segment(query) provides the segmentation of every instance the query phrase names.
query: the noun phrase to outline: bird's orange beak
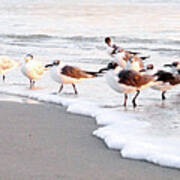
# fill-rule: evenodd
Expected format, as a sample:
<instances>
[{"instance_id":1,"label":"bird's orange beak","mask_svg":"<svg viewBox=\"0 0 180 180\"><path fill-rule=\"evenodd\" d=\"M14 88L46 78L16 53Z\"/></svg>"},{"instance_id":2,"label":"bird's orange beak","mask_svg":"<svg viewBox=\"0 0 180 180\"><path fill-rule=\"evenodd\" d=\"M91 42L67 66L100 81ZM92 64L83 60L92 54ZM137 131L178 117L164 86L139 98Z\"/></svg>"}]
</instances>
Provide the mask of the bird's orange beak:
<instances>
[{"instance_id":1,"label":"bird's orange beak","mask_svg":"<svg viewBox=\"0 0 180 180\"><path fill-rule=\"evenodd\" d=\"M27 64L30 60L29 59L25 59L25 61Z\"/></svg>"}]
</instances>

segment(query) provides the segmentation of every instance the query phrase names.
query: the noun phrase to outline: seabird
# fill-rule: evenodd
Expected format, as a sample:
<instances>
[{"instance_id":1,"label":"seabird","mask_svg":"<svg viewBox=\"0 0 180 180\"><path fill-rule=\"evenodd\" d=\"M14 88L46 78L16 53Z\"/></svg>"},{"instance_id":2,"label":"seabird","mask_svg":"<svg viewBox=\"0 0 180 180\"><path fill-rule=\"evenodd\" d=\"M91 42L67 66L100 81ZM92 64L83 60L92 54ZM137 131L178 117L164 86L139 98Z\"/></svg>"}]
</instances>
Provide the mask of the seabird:
<instances>
[{"instance_id":1,"label":"seabird","mask_svg":"<svg viewBox=\"0 0 180 180\"><path fill-rule=\"evenodd\" d=\"M13 60L6 56L0 56L0 74L2 74L2 78L5 83L5 77L6 79L5 75L11 71L17 68L17 66L18 68L20 64L17 62Z\"/></svg>"},{"instance_id":2,"label":"seabird","mask_svg":"<svg viewBox=\"0 0 180 180\"><path fill-rule=\"evenodd\" d=\"M63 63L59 60L54 60L52 64L48 64L44 67L52 67L51 72L51 76L54 81L61 84L58 92L60 93L62 91L64 84L72 84L75 94L79 94L78 93L75 83L76 84L82 81L82 80L92 78L97 77L98 72L90 72L82 70L76 67L67 65L63 65Z\"/></svg>"},{"instance_id":3,"label":"seabird","mask_svg":"<svg viewBox=\"0 0 180 180\"><path fill-rule=\"evenodd\" d=\"M179 63L178 62L174 62L171 64L166 64L163 66L167 67L171 67L171 72L163 70L160 70L156 72L153 76L157 77L156 78L156 82L160 82L151 88L153 88L153 89L162 91L161 98L162 96L162 100L165 100L166 99L165 94L167 91L168 90L169 90L180 84L180 75L178 67Z\"/></svg>"},{"instance_id":4,"label":"seabird","mask_svg":"<svg viewBox=\"0 0 180 180\"><path fill-rule=\"evenodd\" d=\"M124 51L123 48L120 47L115 44L112 44L111 38L110 37L106 37L105 39L105 43L107 46L107 51L110 56L114 57L114 55L122 51ZM125 51L128 53L132 55L136 55L141 53L138 52L127 51Z\"/></svg>"},{"instance_id":5,"label":"seabird","mask_svg":"<svg viewBox=\"0 0 180 180\"><path fill-rule=\"evenodd\" d=\"M43 77L45 71L47 70L39 61L35 60L34 59L33 55L29 54L28 53L25 57L25 61L21 68L21 72L30 80L30 88L31 90L34 86L35 82Z\"/></svg>"},{"instance_id":6,"label":"seabird","mask_svg":"<svg viewBox=\"0 0 180 180\"><path fill-rule=\"evenodd\" d=\"M142 74L154 75L157 71L154 66L153 64L147 64L145 68L140 70L139 72Z\"/></svg>"},{"instance_id":7,"label":"seabird","mask_svg":"<svg viewBox=\"0 0 180 180\"><path fill-rule=\"evenodd\" d=\"M112 45L111 39L108 36L106 39L105 37L105 42L107 45L107 51L110 56L113 57L114 61L120 65L123 69L127 68L126 66L130 67L129 66L128 64L131 63L131 69L138 71L144 68L144 65L143 60L144 60L150 57L151 56L148 56L140 57L136 55L140 53L135 52L127 51L115 45Z\"/></svg>"},{"instance_id":8,"label":"seabird","mask_svg":"<svg viewBox=\"0 0 180 180\"><path fill-rule=\"evenodd\" d=\"M139 72L143 69L144 69L144 63L142 62L142 58L141 60L138 56L130 56L129 58L125 59L124 58L120 60L120 59L117 61L121 62L119 61L124 61L125 66L126 65L124 69L128 69L133 70Z\"/></svg>"},{"instance_id":9,"label":"seabird","mask_svg":"<svg viewBox=\"0 0 180 180\"><path fill-rule=\"evenodd\" d=\"M128 56L128 58L124 58L122 57L126 54L123 52L121 53L116 54L119 56L116 60L116 57L113 62L118 64L122 69L126 69L133 70L139 72L144 71L144 63L136 56ZM112 64L110 63L106 66L108 67L102 68L99 70L100 73L104 73L102 72L106 71L110 68L108 68L109 64Z\"/></svg>"},{"instance_id":10,"label":"seabird","mask_svg":"<svg viewBox=\"0 0 180 180\"><path fill-rule=\"evenodd\" d=\"M147 75L143 75L136 71L132 70L120 69L120 68L117 63L112 63L111 69L109 69L107 73L106 72L105 77L109 86L114 90L119 93L123 93L124 95L124 106L128 105L127 104L128 96L129 93L133 93L136 92L136 93L132 101L134 109L137 106L136 101L136 99L140 93L140 91L146 88L150 87L154 85L155 79L153 76Z\"/></svg>"},{"instance_id":11,"label":"seabird","mask_svg":"<svg viewBox=\"0 0 180 180\"><path fill-rule=\"evenodd\" d=\"M171 68L171 72L176 74L180 74L180 62L176 61L170 64L165 64L164 67L170 67Z\"/></svg>"}]
</instances>

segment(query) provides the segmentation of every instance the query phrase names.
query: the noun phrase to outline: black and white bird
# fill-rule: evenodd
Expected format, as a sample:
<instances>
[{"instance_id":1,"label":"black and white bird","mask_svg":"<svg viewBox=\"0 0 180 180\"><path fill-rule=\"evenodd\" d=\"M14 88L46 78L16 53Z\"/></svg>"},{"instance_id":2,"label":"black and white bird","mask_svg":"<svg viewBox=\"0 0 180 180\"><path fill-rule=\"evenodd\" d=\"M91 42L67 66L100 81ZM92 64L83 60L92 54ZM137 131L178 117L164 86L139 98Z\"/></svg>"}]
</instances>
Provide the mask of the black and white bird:
<instances>
[{"instance_id":1,"label":"black and white bird","mask_svg":"<svg viewBox=\"0 0 180 180\"><path fill-rule=\"evenodd\" d=\"M141 71L141 74L146 74L153 75L155 78L157 83L153 86L151 88L155 90L161 91L162 92L161 95L162 100L164 100L166 99L165 95L168 90L170 90L176 86L180 84L180 75L178 73L178 64L179 63L175 62L171 64L167 64L163 65L166 67L170 67L170 71L166 70L157 70L155 69L153 64L150 64L146 66L146 68Z\"/></svg>"},{"instance_id":2,"label":"black and white bird","mask_svg":"<svg viewBox=\"0 0 180 180\"><path fill-rule=\"evenodd\" d=\"M164 67L170 67L171 68L171 72L175 74L180 74L180 62L176 61L170 64L165 64Z\"/></svg>"},{"instance_id":3,"label":"black and white bird","mask_svg":"<svg viewBox=\"0 0 180 180\"><path fill-rule=\"evenodd\" d=\"M161 70L157 71L154 75L156 78L156 82L160 82L158 83L154 86L152 88L156 90L158 90L162 92L161 96L163 101L164 100L166 99L165 95L168 90L170 90L180 84L180 73L179 69L180 70L178 65L180 64L178 62L174 62L171 64L167 64L163 65L166 67L170 67L172 69L169 71Z\"/></svg>"},{"instance_id":4,"label":"black and white bird","mask_svg":"<svg viewBox=\"0 0 180 180\"><path fill-rule=\"evenodd\" d=\"M51 76L54 81L60 84L59 93L63 90L64 84L72 84L75 94L78 94L77 87L76 89L76 84L86 79L97 77L98 72L91 72L85 71L73 66L65 65L64 65L62 61L58 60L54 60L52 64L48 64L45 66L46 68L51 67Z\"/></svg>"},{"instance_id":5,"label":"black and white bird","mask_svg":"<svg viewBox=\"0 0 180 180\"><path fill-rule=\"evenodd\" d=\"M128 94L137 92L136 93L132 101L134 109L137 106L136 101L136 99L140 93L140 91L146 88L153 86L155 82L155 78L152 76L144 74L145 75L143 75L136 71L132 70L120 69L119 65L118 64L113 62L109 67L109 68L108 72L105 75L106 80L109 86L114 90L119 93L123 93L124 95L124 106L127 106Z\"/></svg>"}]
</instances>

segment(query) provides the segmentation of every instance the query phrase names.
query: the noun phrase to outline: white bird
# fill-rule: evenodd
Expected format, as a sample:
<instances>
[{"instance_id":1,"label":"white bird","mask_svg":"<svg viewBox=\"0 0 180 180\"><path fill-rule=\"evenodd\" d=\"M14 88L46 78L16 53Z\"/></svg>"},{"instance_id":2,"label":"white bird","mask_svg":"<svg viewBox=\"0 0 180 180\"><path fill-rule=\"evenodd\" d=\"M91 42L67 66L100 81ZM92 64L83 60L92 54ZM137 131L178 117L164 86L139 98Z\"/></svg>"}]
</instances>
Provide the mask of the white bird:
<instances>
[{"instance_id":1,"label":"white bird","mask_svg":"<svg viewBox=\"0 0 180 180\"><path fill-rule=\"evenodd\" d=\"M20 64L17 62L11 59L7 56L0 56L0 74L2 74L2 78L4 82L6 77L4 76L11 71L19 67Z\"/></svg>"},{"instance_id":2,"label":"white bird","mask_svg":"<svg viewBox=\"0 0 180 180\"><path fill-rule=\"evenodd\" d=\"M27 54L25 58L25 63L22 65L21 70L24 76L25 75L30 81L30 89L32 89L33 88L36 81L41 79L42 78L44 74L47 69L38 61L33 59L33 55L29 54Z\"/></svg>"},{"instance_id":3,"label":"white bird","mask_svg":"<svg viewBox=\"0 0 180 180\"><path fill-rule=\"evenodd\" d=\"M52 67L51 72L51 76L54 81L60 84L61 84L60 88L58 92L60 93L62 91L64 84L72 84L75 94L78 94L76 87L75 83L76 84L82 81L83 80L96 77L97 76L96 74L98 73L94 72L89 72L79 69L79 68L67 65L65 65L59 60L55 60L52 64L48 64L44 67Z\"/></svg>"},{"instance_id":4,"label":"white bird","mask_svg":"<svg viewBox=\"0 0 180 180\"><path fill-rule=\"evenodd\" d=\"M126 106L129 92L130 93L132 93L136 92L136 94L133 99L132 101L134 109L137 105L136 102L136 98L137 98L141 90L153 86L155 82L155 78L152 76L144 74L146 75L144 75L140 74L140 73L133 70L120 70L117 63L112 63L111 69L105 74L105 77L109 86L114 90L119 93L123 93L125 98L124 99L124 106Z\"/></svg>"},{"instance_id":5,"label":"white bird","mask_svg":"<svg viewBox=\"0 0 180 180\"><path fill-rule=\"evenodd\" d=\"M127 59L122 59L122 61L126 62L126 63L125 69L133 70L139 72L143 69L144 69L144 64L142 60L142 59L137 56L130 56L128 57L127 55Z\"/></svg>"},{"instance_id":6,"label":"white bird","mask_svg":"<svg viewBox=\"0 0 180 180\"><path fill-rule=\"evenodd\" d=\"M157 72L157 68L156 70L153 64L147 64L145 68L140 70L140 73L143 74L153 75Z\"/></svg>"},{"instance_id":7,"label":"white bird","mask_svg":"<svg viewBox=\"0 0 180 180\"><path fill-rule=\"evenodd\" d=\"M144 60L150 57L148 56L141 57L137 56L138 52L135 52L127 51L115 45L112 45L111 39L108 36L106 39L105 37L105 42L107 45L107 53L112 57L114 62L118 63L118 65L124 69L126 68L134 70L139 72L140 70L144 68L144 65L143 60Z\"/></svg>"},{"instance_id":8,"label":"white bird","mask_svg":"<svg viewBox=\"0 0 180 180\"><path fill-rule=\"evenodd\" d=\"M164 67L170 67L171 68L171 72L174 74L180 74L180 62L176 61L170 64L165 64Z\"/></svg>"},{"instance_id":9,"label":"white bird","mask_svg":"<svg viewBox=\"0 0 180 180\"><path fill-rule=\"evenodd\" d=\"M118 53L114 59L113 62L118 64L122 69L135 70L133 71L142 72L140 71L144 70L144 64L140 58L136 56L133 56L123 51L123 52ZM108 68L109 64L112 64L110 63L109 63L106 68L103 68L98 71L101 72L106 71L110 68Z\"/></svg>"},{"instance_id":10,"label":"white bird","mask_svg":"<svg viewBox=\"0 0 180 180\"><path fill-rule=\"evenodd\" d=\"M119 54L118 53L123 51L132 55L136 55L141 53L138 52L126 51L122 48L116 45L117 44L112 44L111 38L110 37L106 37L105 40L105 44L107 45L106 50L107 48L107 53L112 57L114 57L115 54Z\"/></svg>"}]
</instances>

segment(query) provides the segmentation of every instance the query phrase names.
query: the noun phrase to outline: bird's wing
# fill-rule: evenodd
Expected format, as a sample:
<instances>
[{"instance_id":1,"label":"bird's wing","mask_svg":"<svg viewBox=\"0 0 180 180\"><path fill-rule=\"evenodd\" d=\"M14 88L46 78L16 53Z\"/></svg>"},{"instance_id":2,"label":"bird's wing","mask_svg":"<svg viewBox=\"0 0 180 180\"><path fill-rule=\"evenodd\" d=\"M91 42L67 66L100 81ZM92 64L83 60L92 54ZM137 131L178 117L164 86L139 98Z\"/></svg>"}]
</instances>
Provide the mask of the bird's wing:
<instances>
[{"instance_id":1,"label":"bird's wing","mask_svg":"<svg viewBox=\"0 0 180 180\"><path fill-rule=\"evenodd\" d=\"M33 67L35 68L33 68L35 72L39 75L43 75L44 71L45 68L40 64L35 64L37 65Z\"/></svg>"},{"instance_id":2,"label":"bird's wing","mask_svg":"<svg viewBox=\"0 0 180 180\"><path fill-rule=\"evenodd\" d=\"M61 69L61 73L72 78L80 79L83 78L88 78L91 76L84 71L78 68L70 66L65 66Z\"/></svg>"},{"instance_id":3,"label":"bird's wing","mask_svg":"<svg viewBox=\"0 0 180 180\"><path fill-rule=\"evenodd\" d=\"M131 86L139 87L148 83L149 83L149 82L154 80L154 77L149 75L142 75L139 73L135 71L128 70L124 70L120 72L119 75L120 80L118 81L121 83Z\"/></svg>"}]
</instances>

